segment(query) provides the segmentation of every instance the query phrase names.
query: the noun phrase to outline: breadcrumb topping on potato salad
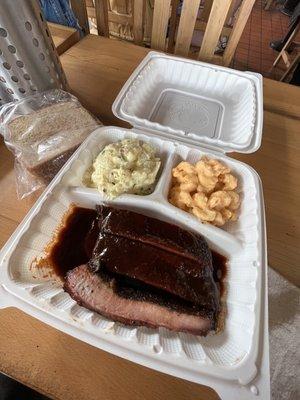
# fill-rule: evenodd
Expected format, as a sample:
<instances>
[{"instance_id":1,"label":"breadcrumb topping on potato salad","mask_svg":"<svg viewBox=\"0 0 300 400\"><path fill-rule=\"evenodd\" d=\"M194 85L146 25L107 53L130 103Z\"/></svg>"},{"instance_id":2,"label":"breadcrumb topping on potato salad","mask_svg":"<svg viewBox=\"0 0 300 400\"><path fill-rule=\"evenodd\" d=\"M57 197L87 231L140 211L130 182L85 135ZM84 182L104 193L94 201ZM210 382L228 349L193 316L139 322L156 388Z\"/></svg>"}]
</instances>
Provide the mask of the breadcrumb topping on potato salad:
<instances>
[{"instance_id":1,"label":"breadcrumb topping on potato salad","mask_svg":"<svg viewBox=\"0 0 300 400\"><path fill-rule=\"evenodd\" d=\"M156 155L156 150L152 145L136 139L126 139L108 145L101 151L94 161L90 177L90 186L95 187L101 192L105 193L108 197L112 199L120 195L125 193L141 195L145 195L149 194L154 190L155 182L161 163L160 159Z\"/></svg>"}]
</instances>

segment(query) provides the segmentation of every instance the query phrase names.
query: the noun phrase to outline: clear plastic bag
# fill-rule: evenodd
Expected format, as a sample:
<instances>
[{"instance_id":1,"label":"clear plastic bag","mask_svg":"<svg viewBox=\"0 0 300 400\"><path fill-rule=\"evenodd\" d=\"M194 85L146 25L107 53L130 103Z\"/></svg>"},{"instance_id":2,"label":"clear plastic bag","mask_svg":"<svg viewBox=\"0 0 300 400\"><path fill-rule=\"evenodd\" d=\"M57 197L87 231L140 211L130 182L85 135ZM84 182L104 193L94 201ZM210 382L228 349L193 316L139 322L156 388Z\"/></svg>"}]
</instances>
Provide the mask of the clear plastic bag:
<instances>
[{"instance_id":1,"label":"clear plastic bag","mask_svg":"<svg viewBox=\"0 0 300 400\"><path fill-rule=\"evenodd\" d=\"M0 108L0 131L8 148L12 151L15 157L15 169L18 198L23 198L48 184L54 177L72 154L92 131L96 129L101 123L84 108L74 96L59 89L55 89L24 98L16 102L6 104Z\"/></svg>"}]
</instances>

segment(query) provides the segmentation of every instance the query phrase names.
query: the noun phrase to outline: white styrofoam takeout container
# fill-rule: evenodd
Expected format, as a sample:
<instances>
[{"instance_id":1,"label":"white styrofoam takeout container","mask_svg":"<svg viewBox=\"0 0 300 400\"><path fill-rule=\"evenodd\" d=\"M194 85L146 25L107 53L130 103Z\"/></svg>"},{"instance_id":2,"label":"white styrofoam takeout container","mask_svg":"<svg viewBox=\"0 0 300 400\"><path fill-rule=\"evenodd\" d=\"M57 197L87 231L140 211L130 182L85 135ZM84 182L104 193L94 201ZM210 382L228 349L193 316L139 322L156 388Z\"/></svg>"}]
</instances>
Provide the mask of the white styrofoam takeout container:
<instances>
[{"instance_id":1,"label":"white styrofoam takeout container","mask_svg":"<svg viewBox=\"0 0 300 400\"><path fill-rule=\"evenodd\" d=\"M134 124L134 129L107 127L97 128L73 155L47 188L19 226L0 253L0 307L15 306L35 317L94 346L130 360L178 377L210 386L215 389L222 399L269 399L269 372L266 239L263 199L260 179L252 168L225 155L224 150L254 151L259 147L262 133L262 79L259 75L235 71L221 67L151 52L142 62L123 87L113 106L114 114ZM142 212L202 234L207 240L211 248L229 257L226 280L227 294L226 299L227 315L223 333L204 338L187 334L171 332L163 328L129 327L112 321L79 306L63 291L61 282L46 268L36 268L33 261L43 256L45 247L71 204L92 207L106 199L94 189L86 188L82 183L83 175L104 145L125 138L137 138L153 144L162 160L162 167L154 193L147 196L123 195L113 201L116 206ZM242 201L239 220L225 225L223 229L201 223L194 217L171 205L167 199L171 178L171 170L180 160L197 161L203 154L223 160L239 179L239 189ZM231 112L240 116L230 119ZM249 115L245 111L249 105Z\"/></svg>"}]
</instances>

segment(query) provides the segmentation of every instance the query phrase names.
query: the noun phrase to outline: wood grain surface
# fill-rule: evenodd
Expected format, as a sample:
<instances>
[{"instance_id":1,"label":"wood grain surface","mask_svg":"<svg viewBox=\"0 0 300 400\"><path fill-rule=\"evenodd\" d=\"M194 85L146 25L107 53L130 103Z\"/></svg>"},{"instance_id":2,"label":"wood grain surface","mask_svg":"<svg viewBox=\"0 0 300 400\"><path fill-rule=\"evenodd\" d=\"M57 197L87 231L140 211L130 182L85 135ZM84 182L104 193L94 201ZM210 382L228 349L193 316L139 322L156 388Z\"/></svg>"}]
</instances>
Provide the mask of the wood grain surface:
<instances>
[{"instance_id":1,"label":"wood grain surface","mask_svg":"<svg viewBox=\"0 0 300 400\"><path fill-rule=\"evenodd\" d=\"M60 55L72 46L77 42L79 41L79 33L76 29L69 27L53 23L48 22L48 26L53 39L53 41L59 55Z\"/></svg>"},{"instance_id":2,"label":"wood grain surface","mask_svg":"<svg viewBox=\"0 0 300 400\"><path fill-rule=\"evenodd\" d=\"M107 353L64 334L30 317L24 315L21 311L14 309L6 309L1 311L1 323L4 319L6 324L0 323L0 352L1 370L9 375L16 377L23 383L55 399L72 400L116 400L120 399L127 400L215 400L219 398L212 389L169 376L138 365Z\"/></svg>"},{"instance_id":3,"label":"wood grain surface","mask_svg":"<svg viewBox=\"0 0 300 400\"><path fill-rule=\"evenodd\" d=\"M189 399L206 400L218 399L217 395L210 389L162 374L121 359L94 348L45 325L17 310L9 308L0 311L0 370L20 381L55 399L74 400L118 399L185 400ZM261 176L263 183L267 215L268 240L270 265L295 283L300 285L299 212L300 190L299 186L300 162L299 156L300 142L297 98L300 89L271 81L265 80L265 107L263 143L261 149L252 155L233 154L233 156L253 166ZM128 43L88 35L62 55L61 59L71 88L87 108L98 116L106 124L127 125L112 115L111 105L121 87L148 50ZM33 203L35 199L16 200L13 170L13 157L0 140L0 227L0 246L3 245ZM278 91L282 94L282 105Z\"/></svg>"}]
</instances>

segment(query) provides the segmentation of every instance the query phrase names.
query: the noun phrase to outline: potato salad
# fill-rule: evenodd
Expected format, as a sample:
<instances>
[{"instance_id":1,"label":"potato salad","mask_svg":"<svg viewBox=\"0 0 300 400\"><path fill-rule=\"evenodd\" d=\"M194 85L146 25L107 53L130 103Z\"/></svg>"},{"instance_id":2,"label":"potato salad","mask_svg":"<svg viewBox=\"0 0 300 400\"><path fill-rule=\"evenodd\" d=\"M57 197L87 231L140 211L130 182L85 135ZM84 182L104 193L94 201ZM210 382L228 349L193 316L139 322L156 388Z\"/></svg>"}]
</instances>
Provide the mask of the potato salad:
<instances>
[{"instance_id":1,"label":"potato salad","mask_svg":"<svg viewBox=\"0 0 300 400\"><path fill-rule=\"evenodd\" d=\"M150 194L154 189L156 179L161 163L160 159L156 155L156 150L152 145L136 139L126 139L108 145L101 151L94 161L90 177L91 186L96 187L100 192L105 193L108 197L112 199L124 193L142 195Z\"/></svg>"}]
</instances>

